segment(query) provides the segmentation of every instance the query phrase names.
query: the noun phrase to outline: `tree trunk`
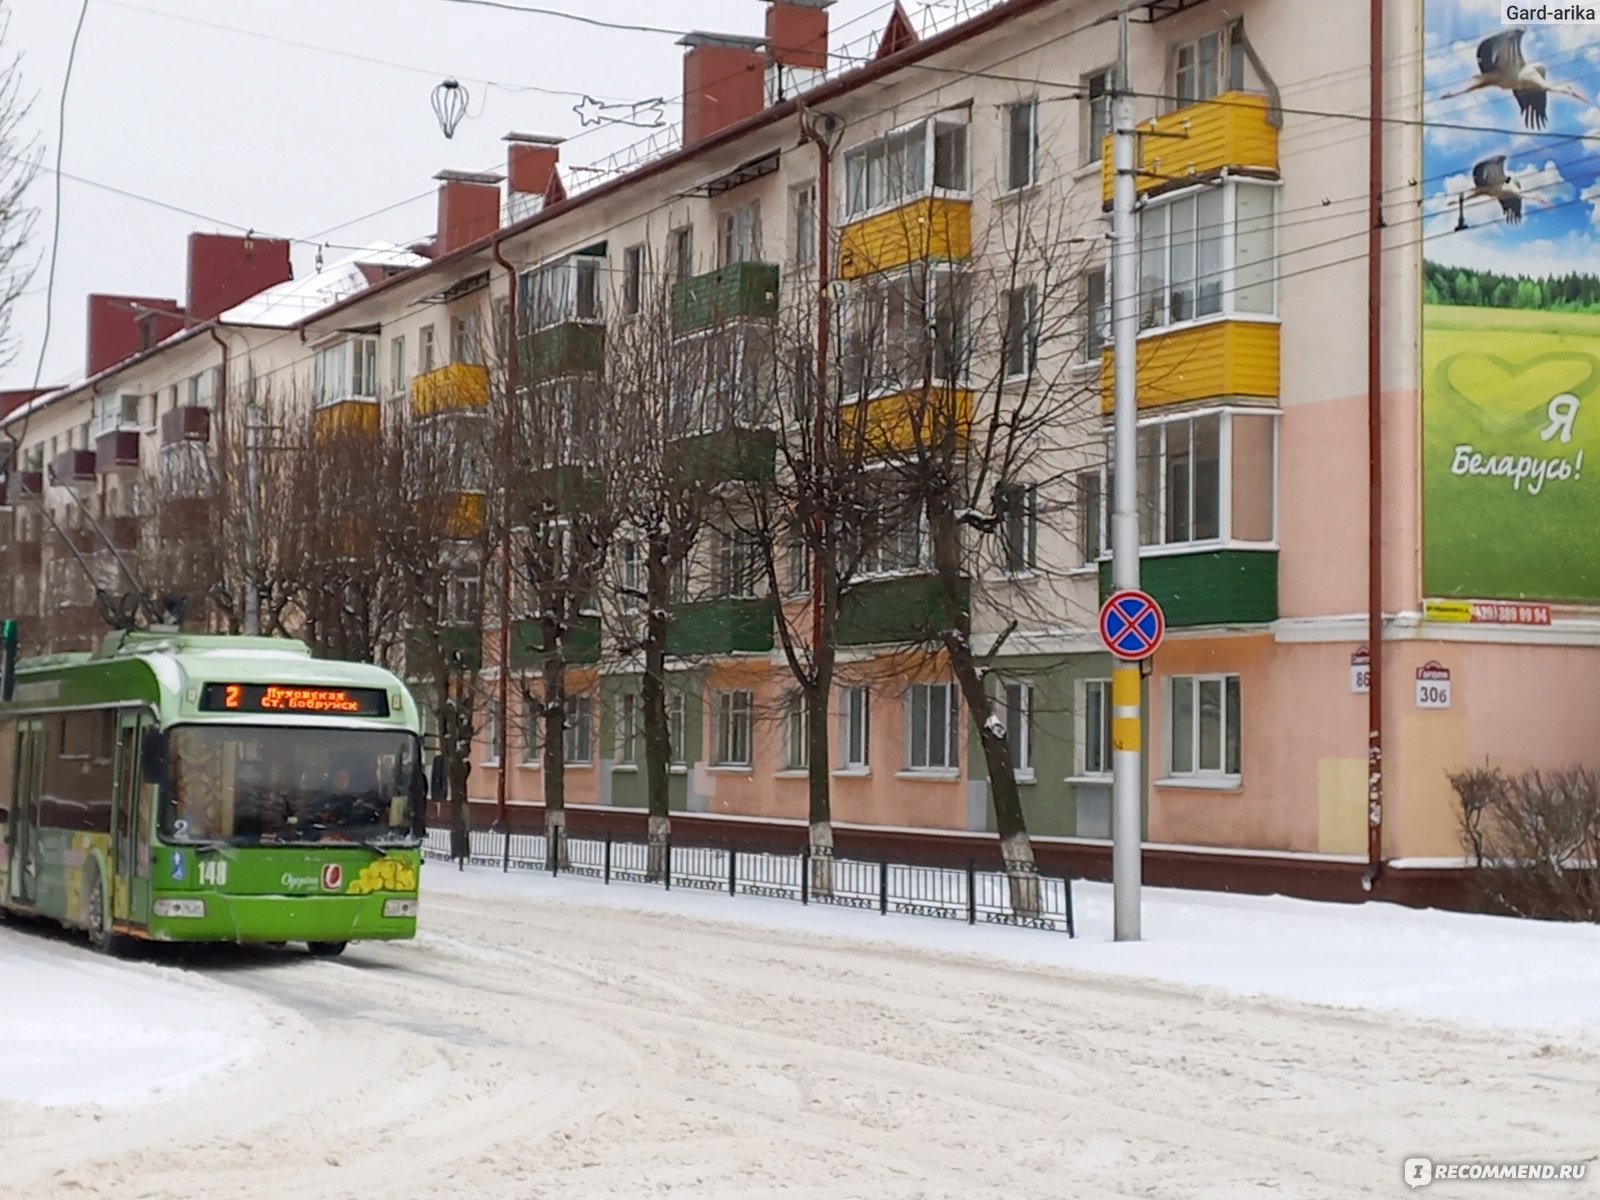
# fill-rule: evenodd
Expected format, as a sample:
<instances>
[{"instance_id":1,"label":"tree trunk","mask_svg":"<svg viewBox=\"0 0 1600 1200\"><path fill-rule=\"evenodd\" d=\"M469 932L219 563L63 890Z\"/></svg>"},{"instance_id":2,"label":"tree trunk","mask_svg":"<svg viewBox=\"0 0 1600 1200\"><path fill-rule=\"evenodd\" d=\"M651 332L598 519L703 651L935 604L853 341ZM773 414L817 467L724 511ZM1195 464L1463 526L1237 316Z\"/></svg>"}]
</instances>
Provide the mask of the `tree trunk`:
<instances>
[{"instance_id":1,"label":"tree trunk","mask_svg":"<svg viewBox=\"0 0 1600 1200\"><path fill-rule=\"evenodd\" d=\"M807 711L810 891L816 895L831 896L834 890L834 843L831 822L831 740L829 736L829 702L834 669L835 653L830 639L813 649L814 675L803 691Z\"/></svg>"},{"instance_id":2,"label":"tree trunk","mask_svg":"<svg viewBox=\"0 0 1600 1200\"><path fill-rule=\"evenodd\" d=\"M666 549L660 538L651 539L647 568L646 627L644 641L644 672L642 685L648 824L646 875L652 882L664 877L670 842L670 770L671 752L666 683L666 639L668 627L666 608L669 574Z\"/></svg>"},{"instance_id":3,"label":"tree trunk","mask_svg":"<svg viewBox=\"0 0 1600 1200\"><path fill-rule=\"evenodd\" d=\"M451 855L457 862L470 857L470 811L468 801L468 783L470 774L470 736L463 736L465 716L460 709L458 700L450 695L448 678L438 684L438 693L444 700L439 706L439 748L445 759L447 788L451 825ZM463 754L463 742L469 749Z\"/></svg>"},{"instance_id":4,"label":"tree trunk","mask_svg":"<svg viewBox=\"0 0 1600 1200\"><path fill-rule=\"evenodd\" d=\"M564 787L566 704L564 648L554 621L542 620L545 650L542 673L544 734L543 763L547 869L553 871L567 868L565 793Z\"/></svg>"}]
</instances>

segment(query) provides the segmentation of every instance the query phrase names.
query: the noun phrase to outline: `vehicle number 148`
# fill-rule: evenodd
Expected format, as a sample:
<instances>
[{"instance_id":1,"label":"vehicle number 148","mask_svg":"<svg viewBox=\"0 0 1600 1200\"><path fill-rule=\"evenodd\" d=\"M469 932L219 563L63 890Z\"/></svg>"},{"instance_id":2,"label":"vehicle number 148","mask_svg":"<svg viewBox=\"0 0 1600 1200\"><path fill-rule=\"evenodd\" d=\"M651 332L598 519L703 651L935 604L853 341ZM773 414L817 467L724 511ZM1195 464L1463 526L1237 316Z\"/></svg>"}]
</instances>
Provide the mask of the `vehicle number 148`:
<instances>
[{"instance_id":1,"label":"vehicle number 148","mask_svg":"<svg viewBox=\"0 0 1600 1200\"><path fill-rule=\"evenodd\" d=\"M226 887L228 862L222 859L211 859L200 862L198 866L199 883L203 886L219 887Z\"/></svg>"}]
</instances>

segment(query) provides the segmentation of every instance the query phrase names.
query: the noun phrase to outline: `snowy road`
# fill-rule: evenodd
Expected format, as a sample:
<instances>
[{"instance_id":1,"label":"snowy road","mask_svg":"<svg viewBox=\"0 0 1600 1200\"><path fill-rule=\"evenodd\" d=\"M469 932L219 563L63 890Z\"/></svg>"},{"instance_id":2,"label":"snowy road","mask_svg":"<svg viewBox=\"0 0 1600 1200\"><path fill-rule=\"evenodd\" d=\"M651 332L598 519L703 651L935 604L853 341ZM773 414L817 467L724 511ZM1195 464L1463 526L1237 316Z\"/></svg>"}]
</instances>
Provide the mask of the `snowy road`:
<instances>
[{"instance_id":1,"label":"snowy road","mask_svg":"<svg viewBox=\"0 0 1600 1200\"><path fill-rule=\"evenodd\" d=\"M1572 1040L1234 997L1175 985L1070 974L1057 968L636 911L430 891L417 944L358 947L336 962L294 954L228 952L204 960L205 975L253 1018L254 1057L180 1095L135 1108L42 1108L0 1103L0 1196L189 1200L460 1200L680 1196L696 1200L813 1197L817 1200L1191 1198L1401 1197L1400 1164L1409 1155L1582 1160L1595 1153L1600 1054ZM1495 1184L1439 1184L1427 1196L1489 1196ZM1560 1184L1531 1185L1538 1196L1597 1195L1594 1179L1573 1193Z\"/></svg>"}]
</instances>

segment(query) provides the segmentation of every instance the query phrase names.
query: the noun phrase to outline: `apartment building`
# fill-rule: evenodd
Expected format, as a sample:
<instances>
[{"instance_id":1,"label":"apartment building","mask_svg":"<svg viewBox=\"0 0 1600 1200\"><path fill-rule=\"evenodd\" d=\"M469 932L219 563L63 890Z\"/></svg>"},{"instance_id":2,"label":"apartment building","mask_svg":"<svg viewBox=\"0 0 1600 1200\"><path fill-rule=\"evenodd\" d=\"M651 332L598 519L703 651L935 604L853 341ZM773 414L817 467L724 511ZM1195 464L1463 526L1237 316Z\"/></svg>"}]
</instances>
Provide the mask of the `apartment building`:
<instances>
[{"instance_id":1,"label":"apartment building","mask_svg":"<svg viewBox=\"0 0 1600 1200\"><path fill-rule=\"evenodd\" d=\"M289 243L274 239L195 233L188 242L186 299L98 294L90 296L83 382L53 390L13 393L0 416L0 452L10 458L1 524L7 570L0 584L0 606L26 622L31 645L74 649L106 628L95 589L116 600L135 590L188 592L195 603L188 616L202 623L226 617L215 608L240 601L215 594L214 562L200 559L242 539L238 512L219 508L217 473L241 466L247 407L256 406L262 426L282 428L305 403L313 379L295 326L331 301L428 260L396 246L378 245L344 255L307 278L292 280Z\"/></svg>"},{"instance_id":2,"label":"apartment building","mask_svg":"<svg viewBox=\"0 0 1600 1200\"><path fill-rule=\"evenodd\" d=\"M1554 87L1534 104L1495 83L1523 54L1471 0L1390 1L1383 43L1373 52L1364 7L1263 0L1137 0L1130 56L1137 148L1139 489L1143 584L1165 607L1169 632L1146 677L1146 829L1149 842L1362 864L1373 841L1394 870L1461 855L1450 772L1486 761L1509 768L1596 762L1585 722L1600 696L1594 665L1600 580L1582 533L1596 509L1581 480L1587 374L1581 281L1562 285L1560 319L1510 310L1559 307L1553 282L1520 289L1504 248L1556 208L1568 245L1588 245L1594 172L1571 147L1583 113ZM298 324L324 381L378 373L383 386L313 385L319 428L377 431L389 404L423 427L478 438L505 370L496 339L517 345L518 383L559 407L608 370L658 288L665 290L676 362L717 349L739 363L788 351L806 316L827 326L825 387L893 440L915 435L906 395L859 333L921 327L928 343L977 347L933 389L979 425L995 400L1039 393L1056 421L963 585L1034 835L1104 840L1110 833L1109 665L1094 624L1109 582L1107 443L1114 376L1108 337L1109 143L1116 33L1111 4L1065 0L981 2L914 21L899 7L864 45L830 44L827 0L772 0L763 37L698 32L684 39L683 126L581 172L563 164L560 138L510 134L504 173L442 172L432 259L327 307ZM938 653L908 654L937 598L925 529L915 513L863 559L835 636L842 660L830 717L833 819L867 826L980 831L994 827L980 733ZM805 715L795 707L781 623L804 629L808 565L785 558L773 580L751 566L737 528L705 528L671 605L673 806L680 811L805 819ZM612 634L627 587L609 586L578 617L567 647L569 708L562 751L567 804L637 807L644 803L639 662ZM533 806L543 798L537 617L512 590L507 637L510 704L483 722L470 779L474 799ZM725 405L682 437L741 449L711 457L730 482L786 470L772 408L783 388L746 409ZM440 564L462 645L495 676L502 608L483 574ZM1584 45L1538 28L1526 34L1556 79L1595 89ZM483 531L489 497L470 464L455 479L465 543ZM1512 122L1527 130L1526 162L1493 158L1487 141ZM619 536L609 579L636 578L638 545ZM1374 148L1368 89L1375 66L1387 121ZM1552 278L1570 269L1535 239L1528 260ZM1515 534L1536 507L1552 544ZM1462 515L1493 510L1498 535ZM1373 579L1382 641L1373 655Z\"/></svg>"}]
</instances>

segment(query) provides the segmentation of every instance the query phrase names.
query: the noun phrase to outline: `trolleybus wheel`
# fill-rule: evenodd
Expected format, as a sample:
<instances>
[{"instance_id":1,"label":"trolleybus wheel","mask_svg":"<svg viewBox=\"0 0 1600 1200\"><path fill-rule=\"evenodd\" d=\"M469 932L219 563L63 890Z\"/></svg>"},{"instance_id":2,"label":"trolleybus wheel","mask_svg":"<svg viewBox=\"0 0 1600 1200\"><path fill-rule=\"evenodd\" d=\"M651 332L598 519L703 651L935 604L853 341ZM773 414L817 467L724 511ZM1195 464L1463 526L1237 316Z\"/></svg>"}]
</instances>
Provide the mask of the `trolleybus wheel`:
<instances>
[{"instance_id":1,"label":"trolleybus wheel","mask_svg":"<svg viewBox=\"0 0 1600 1200\"><path fill-rule=\"evenodd\" d=\"M332 942L311 942L307 944L310 955L320 957L335 957L343 953L349 943L345 941L334 941Z\"/></svg>"},{"instance_id":2,"label":"trolleybus wheel","mask_svg":"<svg viewBox=\"0 0 1600 1200\"><path fill-rule=\"evenodd\" d=\"M90 869L91 875L87 904L87 933L90 944L98 953L114 955L120 952L126 941L112 930L108 917L103 882L98 866L91 861Z\"/></svg>"}]
</instances>

